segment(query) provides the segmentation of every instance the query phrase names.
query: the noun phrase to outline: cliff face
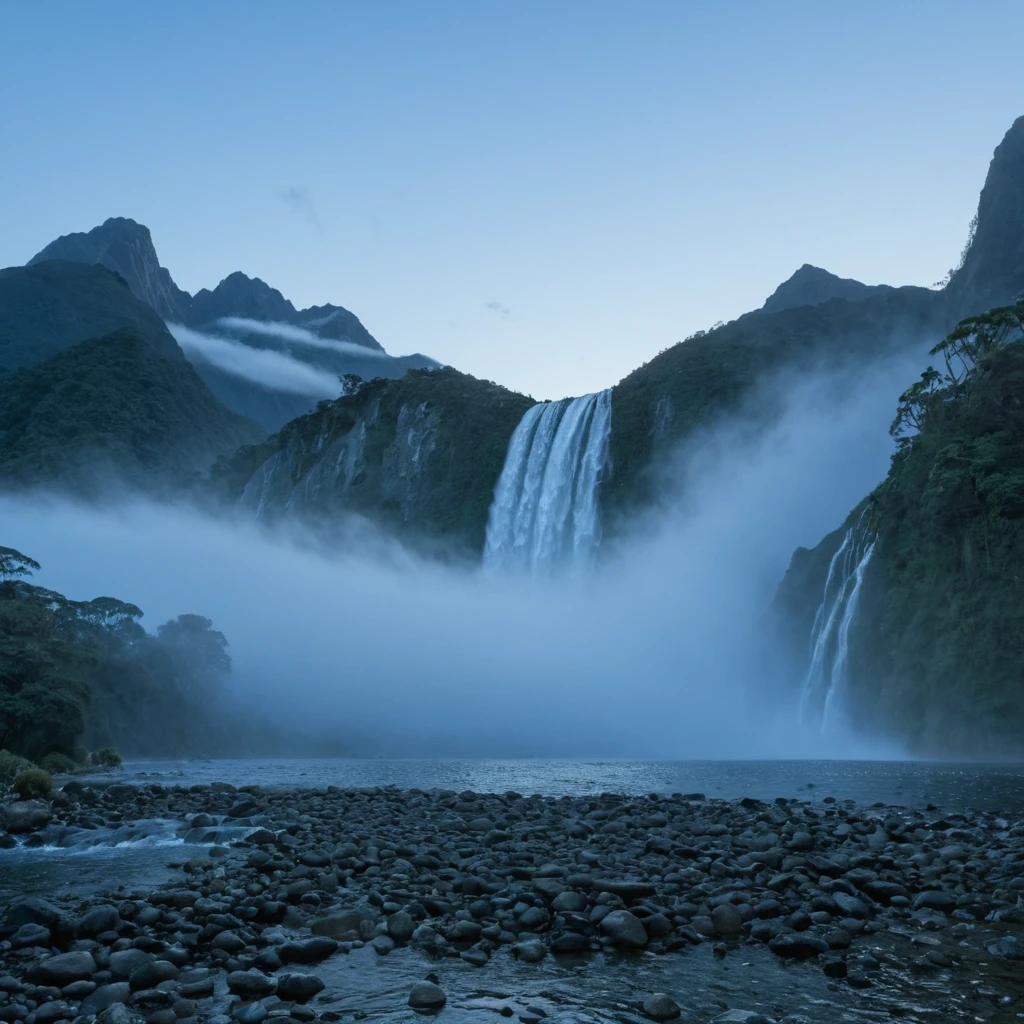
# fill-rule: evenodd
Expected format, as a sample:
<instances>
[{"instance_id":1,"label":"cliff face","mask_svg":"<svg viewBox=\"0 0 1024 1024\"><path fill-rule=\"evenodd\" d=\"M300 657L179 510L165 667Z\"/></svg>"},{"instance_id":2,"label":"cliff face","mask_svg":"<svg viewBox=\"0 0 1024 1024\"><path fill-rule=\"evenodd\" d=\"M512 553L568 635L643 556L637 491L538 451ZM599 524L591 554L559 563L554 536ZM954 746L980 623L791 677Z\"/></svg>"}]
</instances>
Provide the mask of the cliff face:
<instances>
[{"instance_id":1,"label":"cliff face","mask_svg":"<svg viewBox=\"0 0 1024 1024\"><path fill-rule=\"evenodd\" d=\"M799 550L775 600L776 621L791 647L795 680L807 676L815 637L813 612L821 605L834 555L847 531L862 531L864 544L874 544L850 626L848 660L836 669L835 650L827 667L840 685L853 722L860 728L894 736L918 754L937 756L1018 756L1024 753L1024 342L1019 327L1009 331L1000 344L977 354L977 365L964 375L946 375L906 394L902 405L920 431L903 438L886 479L843 525L812 551ZM1024 303L1017 307L1017 321L1024 324Z\"/></svg>"},{"instance_id":2,"label":"cliff face","mask_svg":"<svg viewBox=\"0 0 1024 1024\"><path fill-rule=\"evenodd\" d=\"M399 380L377 379L362 385L353 393L333 401L322 402L314 412L293 421L263 444L243 449L217 466L214 481L221 495L261 519L274 520L289 516L326 528L346 512L360 515L417 544L443 545L462 554L476 555L482 550L488 510L512 433L532 399L446 368L434 370L412 370Z\"/></svg>"},{"instance_id":3,"label":"cliff face","mask_svg":"<svg viewBox=\"0 0 1024 1024\"><path fill-rule=\"evenodd\" d=\"M165 320L190 323L191 296L176 286L167 270L160 266L149 229L128 218L111 218L89 232L64 235L48 245L31 259L28 265L54 260L103 265L116 272L126 281L133 294L151 307Z\"/></svg>"},{"instance_id":4,"label":"cliff face","mask_svg":"<svg viewBox=\"0 0 1024 1024\"><path fill-rule=\"evenodd\" d=\"M980 196L973 234L961 265L954 273L946 289L962 317L991 307L1013 302L1024 295L1024 117L1019 117L996 149Z\"/></svg>"}]
</instances>

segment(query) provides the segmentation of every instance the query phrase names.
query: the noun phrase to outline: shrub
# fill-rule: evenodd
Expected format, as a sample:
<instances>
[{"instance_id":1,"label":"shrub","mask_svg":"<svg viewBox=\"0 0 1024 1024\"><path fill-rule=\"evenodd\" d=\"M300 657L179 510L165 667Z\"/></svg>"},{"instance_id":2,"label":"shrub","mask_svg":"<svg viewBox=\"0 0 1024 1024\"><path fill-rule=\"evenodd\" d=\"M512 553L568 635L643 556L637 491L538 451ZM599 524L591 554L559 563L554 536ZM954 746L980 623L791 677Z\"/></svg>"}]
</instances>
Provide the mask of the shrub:
<instances>
[{"instance_id":1,"label":"shrub","mask_svg":"<svg viewBox=\"0 0 1024 1024\"><path fill-rule=\"evenodd\" d=\"M32 762L6 750L0 750L0 786L10 786L18 774L33 767Z\"/></svg>"},{"instance_id":2,"label":"shrub","mask_svg":"<svg viewBox=\"0 0 1024 1024\"><path fill-rule=\"evenodd\" d=\"M90 762L90 756L88 750L83 746L79 745L74 748L72 752L73 759L78 766L87 766Z\"/></svg>"},{"instance_id":3,"label":"shrub","mask_svg":"<svg viewBox=\"0 0 1024 1024\"><path fill-rule=\"evenodd\" d=\"M74 759L62 753L56 752L51 752L42 759L39 763L39 767L53 775L60 774L72 774L79 768Z\"/></svg>"},{"instance_id":4,"label":"shrub","mask_svg":"<svg viewBox=\"0 0 1024 1024\"><path fill-rule=\"evenodd\" d=\"M51 791L52 781L50 774L42 769L33 767L22 771L15 777L12 789L23 799L47 797Z\"/></svg>"},{"instance_id":5,"label":"shrub","mask_svg":"<svg viewBox=\"0 0 1024 1024\"><path fill-rule=\"evenodd\" d=\"M113 748L105 747L96 752L91 755L91 760L94 765L111 768L120 767L122 763L122 758Z\"/></svg>"}]
</instances>

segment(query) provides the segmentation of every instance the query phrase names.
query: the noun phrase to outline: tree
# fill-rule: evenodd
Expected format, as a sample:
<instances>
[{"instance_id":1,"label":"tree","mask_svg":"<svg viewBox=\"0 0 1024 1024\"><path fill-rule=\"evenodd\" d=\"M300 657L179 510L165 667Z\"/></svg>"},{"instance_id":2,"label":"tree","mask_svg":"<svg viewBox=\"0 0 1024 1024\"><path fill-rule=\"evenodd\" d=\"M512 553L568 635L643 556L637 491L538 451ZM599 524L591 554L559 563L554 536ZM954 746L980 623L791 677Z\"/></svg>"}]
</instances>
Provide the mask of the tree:
<instances>
[{"instance_id":1,"label":"tree","mask_svg":"<svg viewBox=\"0 0 1024 1024\"><path fill-rule=\"evenodd\" d=\"M900 396L896 415L889 429L890 435L895 439L900 450L904 450L913 441L913 435L909 432L919 433L923 428L927 415L943 388L944 377L930 365L921 375L921 379L903 392Z\"/></svg>"},{"instance_id":2,"label":"tree","mask_svg":"<svg viewBox=\"0 0 1024 1024\"><path fill-rule=\"evenodd\" d=\"M214 629L211 619L195 614L183 614L159 627L157 631L157 641L175 660L179 668L180 685L188 695L194 696L218 690L220 681L231 671L231 659L227 652L228 642L222 633Z\"/></svg>"},{"instance_id":3,"label":"tree","mask_svg":"<svg viewBox=\"0 0 1024 1024\"><path fill-rule=\"evenodd\" d=\"M1011 305L996 308L979 315L967 318L959 322L952 332L931 350L931 354L944 356L948 378L951 384L960 385L987 354L1011 341L1020 341L1024 335L1024 299Z\"/></svg>"},{"instance_id":4,"label":"tree","mask_svg":"<svg viewBox=\"0 0 1024 1024\"><path fill-rule=\"evenodd\" d=\"M5 582L30 575L41 568L40 564L33 559L12 548L0 546L0 581Z\"/></svg>"}]
</instances>

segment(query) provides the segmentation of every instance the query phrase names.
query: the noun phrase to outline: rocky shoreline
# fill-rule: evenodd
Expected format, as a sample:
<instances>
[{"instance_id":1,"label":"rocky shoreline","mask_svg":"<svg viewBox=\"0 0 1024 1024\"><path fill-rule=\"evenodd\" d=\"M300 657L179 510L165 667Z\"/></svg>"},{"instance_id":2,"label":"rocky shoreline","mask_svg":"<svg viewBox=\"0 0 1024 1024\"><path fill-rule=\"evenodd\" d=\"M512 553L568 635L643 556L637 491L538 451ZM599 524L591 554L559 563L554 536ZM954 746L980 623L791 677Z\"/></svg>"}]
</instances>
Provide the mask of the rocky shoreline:
<instances>
[{"instance_id":1,"label":"rocky shoreline","mask_svg":"<svg viewBox=\"0 0 1024 1024\"><path fill-rule=\"evenodd\" d=\"M612 794L563 798L390 789L265 789L218 784L185 788L71 780L49 801L23 801L0 809L10 834L0 832L0 845L63 846L92 831L153 819L175 819L190 849L201 848L166 885L149 892L110 892L71 902L26 897L5 907L0 928L0 1021L48 1024L66 1020L125 1024L304 1022L437 1012L455 1021L472 1006L532 1024L561 1013L554 996L528 1004L488 982L498 963L542 966L555 962L636 965L636 983L601 1015L584 1000L563 1008L566 1022L592 1019L763 1022L837 1020L1014 1020L1024 1009L1024 821L986 813L956 814L844 802L709 800L698 794L638 798ZM414 949L426 967L385 1013L335 1003L333 963L346 954L392 959ZM705 993L649 989L641 965L690 956L707 973L713 961L735 966L731 1006L713 1013ZM829 991L847 1017L779 993L769 1008L744 998L743 970L755 963L761 979L773 969L796 991ZM477 1002L451 999L452 966L466 974L456 983Z\"/></svg>"}]
</instances>

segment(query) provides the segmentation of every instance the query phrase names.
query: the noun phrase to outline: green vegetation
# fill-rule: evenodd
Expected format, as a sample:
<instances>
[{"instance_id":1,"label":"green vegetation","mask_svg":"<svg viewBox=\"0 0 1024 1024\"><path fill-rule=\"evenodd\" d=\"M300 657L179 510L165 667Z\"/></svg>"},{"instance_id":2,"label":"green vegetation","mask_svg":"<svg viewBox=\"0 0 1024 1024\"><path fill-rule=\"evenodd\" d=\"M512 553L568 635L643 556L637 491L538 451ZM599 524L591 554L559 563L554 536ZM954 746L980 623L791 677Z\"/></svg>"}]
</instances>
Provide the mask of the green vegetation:
<instances>
[{"instance_id":1,"label":"green vegetation","mask_svg":"<svg viewBox=\"0 0 1024 1024\"><path fill-rule=\"evenodd\" d=\"M14 780L11 788L23 799L44 799L50 794L52 786L52 778L48 772L40 768L28 768L18 773Z\"/></svg>"},{"instance_id":2,"label":"green vegetation","mask_svg":"<svg viewBox=\"0 0 1024 1024\"><path fill-rule=\"evenodd\" d=\"M414 544L451 547L470 555L482 551L489 509L513 431L534 400L446 367L433 370L412 370L398 380L346 378L347 393L337 400L321 402L314 412L294 420L263 444L246 447L215 465L212 478L219 493L231 503L239 500L261 508L261 515L272 518L287 512L321 524L337 524L340 513L354 512L383 525Z\"/></svg>"},{"instance_id":3,"label":"green vegetation","mask_svg":"<svg viewBox=\"0 0 1024 1024\"><path fill-rule=\"evenodd\" d=\"M898 446L887 479L868 497L868 526L877 534L876 551L865 575L858 615L851 632L851 699L860 723L903 739L915 753L931 755L998 756L1024 754L1024 456L1024 301L963 320L932 352L943 359L941 371L930 366L902 396L891 430ZM797 551L775 602L790 639L805 659L811 620L821 595L829 560L846 527L859 517L864 503L813 551Z\"/></svg>"},{"instance_id":4,"label":"green vegetation","mask_svg":"<svg viewBox=\"0 0 1024 1024\"><path fill-rule=\"evenodd\" d=\"M73 757L57 752L52 752L40 760L39 767L53 775L71 774L79 770L81 766Z\"/></svg>"},{"instance_id":5,"label":"green vegetation","mask_svg":"<svg viewBox=\"0 0 1024 1024\"><path fill-rule=\"evenodd\" d=\"M0 749L0 790L6 787L10 787L18 774L33 767L32 762L5 749Z\"/></svg>"},{"instance_id":6,"label":"green vegetation","mask_svg":"<svg viewBox=\"0 0 1024 1024\"><path fill-rule=\"evenodd\" d=\"M904 350L930 336L935 337L955 322L941 293L910 287L895 289L871 289L861 302L837 297L814 305L747 314L732 322L695 335L666 350L622 380L614 389L610 457L611 467L604 484L604 499L611 530L616 529L616 520L657 500L660 471L682 443L732 417L733 424L753 434L778 417L785 404L787 383L800 370L860 373L872 359Z\"/></svg>"},{"instance_id":7,"label":"green vegetation","mask_svg":"<svg viewBox=\"0 0 1024 1024\"><path fill-rule=\"evenodd\" d=\"M113 766L121 763L114 747L137 753L186 753L211 748L221 726L215 722L223 687L231 666L226 639L203 616L183 615L164 624L152 636L138 623L143 613L139 607L108 597L76 602L54 591L29 584L24 578L40 567L32 559L11 548L0 548L0 748L0 775L8 777L30 766L22 757L62 771L80 755L80 739L99 749L92 763Z\"/></svg>"},{"instance_id":8,"label":"green vegetation","mask_svg":"<svg viewBox=\"0 0 1024 1024\"><path fill-rule=\"evenodd\" d=\"M261 435L258 427L221 407L186 360L164 358L136 333L124 330L71 346L41 363L0 376L0 482L24 487L58 481L63 488L87 495L104 495L117 481L155 492L180 493L187 482L209 466L217 456Z\"/></svg>"},{"instance_id":9,"label":"green vegetation","mask_svg":"<svg viewBox=\"0 0 1024 1024\"><path fill-rule=\"evenodd\" d=\"M116 768L122 766L122 757L112 748L108 747L104 747L91 756L92 763L98 766L110 768Z\"/></svg>"}]
</instances>

